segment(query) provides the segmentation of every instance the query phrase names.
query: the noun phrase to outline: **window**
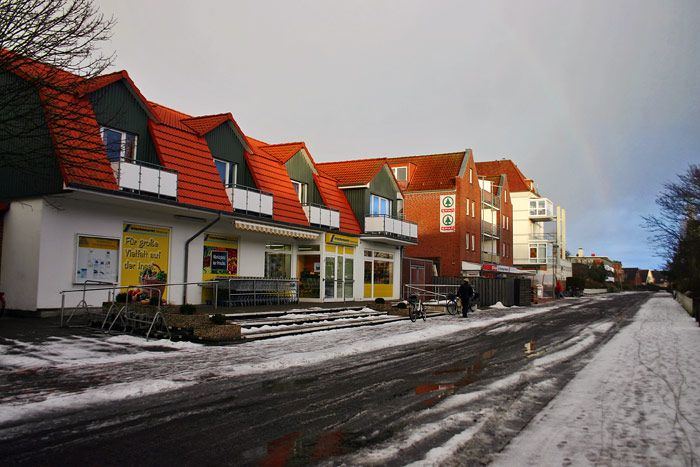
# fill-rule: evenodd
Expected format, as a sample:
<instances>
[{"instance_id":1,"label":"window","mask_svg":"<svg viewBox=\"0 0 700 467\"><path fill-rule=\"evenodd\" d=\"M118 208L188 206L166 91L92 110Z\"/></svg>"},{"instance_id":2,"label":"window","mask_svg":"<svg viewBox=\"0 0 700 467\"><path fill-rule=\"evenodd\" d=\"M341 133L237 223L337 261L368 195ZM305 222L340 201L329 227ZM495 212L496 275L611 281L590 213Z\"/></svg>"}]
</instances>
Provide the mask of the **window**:
<instances>
[{"instance_id":1,"label":"window","mask_svg":"<svg viewBox=\"0 0 700 467\"><path fill-rule=\"evenodd\" d=\"M466 215L469 216L470 206L470 200L471 199L467 198L466 203Z\"/></svg>"},{"instance_id":2,"label":"window","mask_svg":"<svg viewBox=\"0 0 700 467\"><path fill-rule=\"evenodd\" d=\"M118 130L103 127L101 129L103 142L104 142L108 158L110 162L117 162L121 160L131 161L135 161L136 152L137 136L133 134Z\"/></svg>"},{"instance_id":3,"label":"window","mask_svg":"<svg viewBox=\"0 0 700 467\"><path fill-rule=\"evenodd\" d=\"M235 185L237 180L237 164L222 160L218 159L214 159L214 162L223 184L226 186Z\"/></svg>"},{"instance_id":4,"label":"window","mask_svg":"<svg viewBox=\"0 0 700 467\"><path fill-rule=\"evenodd\" d=\"M307 204L307 184L305 183L300 182L292 180L292 184L300 202L303 204Z\"/></svg>"},{"instance_id":5,"label":"window","mask_svg":"<svg viewBox=\"0 0 700 467\"><path fill-rule=\"evenodd\" d=\"M473 233L471 236L471 247L472 251L475 251L475 236Z\"/></svg>"},{"instance_id":6,"label":"window","mask_svg":"<svg viewBox=\"0 0 700 467\"><path fill-rule=\"evenodd\" d=\"M470 233L467 232L466 235L466 250L468 251L470 248Z\"/></svg>"},{"instance_id":7,"label":"window","mask_svg":"<svg viewBox=\"0 0 700 467\"><path fill-rule=\"evenodd\" d=\"M473 201L471 201L471 213L472 217L475 217L475 202Z\"/></svg>"},{"instance_id":8,"label":"window","mask_svg":"<svg viewBox=\"0 0 700 467\"><path fill-rule=\"evenodd\" d=\"M507 190L504 189L504 202L507 202Z\"/></svg>"},{"instance_id":9,"label":"window","mask_svg":"<svg viewBox=\"0 0 700 467\"><path fill-rule=\"evenodd\" d=\"M407 167L393 167L392 170L397 181L406 181L407 179Z\"/></svg>"},{"instance_id":10,"label":"window","mask_svg":"<svg viewBox=\"0 0 700 467\"><path fill-rule=\"evenodd\" d=\"M375 195L370 195L370 216L391 216L391 200L386 199Z\"/></svg>"},{"instance_id":11,"label":"window","mask_svg":"<svg viewBox=\"0 0 700 467\"><path fill-rule=\"evenodd\" d=\"M472 184L473 184L473 172L472 168L469 168L469 183Z\"/></svg>"},{"instance_id":12,"label":"window","mask_svg":"<svg viewBox=\"0 0 700 467\"><path fill-rule=\"evenodd\" d=\"M548 255L548 245L544 243L539 244L530 244L529 263L534 264L546 263ZM551 257L551 245L550 248L550 253L549 251Z\"/></svg>"},{"instance_id":13,"label":"window","mask_svg":"<svg viewBox=\"0 0 700 467\"><path fill-rule=\"evenodd\" d=\"M291 245L274 243L267 242L265 248L265 268L264 273L265 277L278 278L287 278L291 277L291 266L292 258Z\"/></svg>"}]
</instances>

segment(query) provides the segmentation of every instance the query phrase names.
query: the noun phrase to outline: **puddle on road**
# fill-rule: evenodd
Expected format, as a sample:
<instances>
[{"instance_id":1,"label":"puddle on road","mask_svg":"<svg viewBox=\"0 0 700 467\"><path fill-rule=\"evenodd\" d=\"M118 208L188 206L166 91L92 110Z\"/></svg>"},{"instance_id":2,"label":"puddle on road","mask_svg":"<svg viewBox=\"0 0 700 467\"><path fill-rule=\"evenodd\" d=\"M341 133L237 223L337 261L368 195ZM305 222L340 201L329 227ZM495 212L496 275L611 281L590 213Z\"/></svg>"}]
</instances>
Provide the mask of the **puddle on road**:
<instances>
[{"instance_id":1,"label":"puddle on road","mask_svg":"<svg viewBox=\"0 0 700 467\"><path fill-rule=\"evenodd\" d=\"M442 399L455 393L458 388L463 387L478 381L478 376L487 365L488 360L494 356L498 351L498 349L493 349L483 353L475 363L469 366L460 366L433 372L433 376L456 375L462 375L457 381L451 382L441 382L421 383L416 386L414 391L416 395L422 395L437 391L447 390L446 391L424 402L424 407L430 406Z\"/></svg>"},{"instance_id":2,"label":"puddle on road","mask_svg":"<svg viewBox=\"0 0 700 467\"><path fill-rule=\"evenodd\" d=\"M266 467L292 465L306 465L312 462L318 462L330 457L346 454L350 452L351 441L347 432L343 431L324 432L312 438L304 437L302 432L296 431L283 436L267 443L267 450L266 455L258 464Z\"/></svg>"}]
</instances>

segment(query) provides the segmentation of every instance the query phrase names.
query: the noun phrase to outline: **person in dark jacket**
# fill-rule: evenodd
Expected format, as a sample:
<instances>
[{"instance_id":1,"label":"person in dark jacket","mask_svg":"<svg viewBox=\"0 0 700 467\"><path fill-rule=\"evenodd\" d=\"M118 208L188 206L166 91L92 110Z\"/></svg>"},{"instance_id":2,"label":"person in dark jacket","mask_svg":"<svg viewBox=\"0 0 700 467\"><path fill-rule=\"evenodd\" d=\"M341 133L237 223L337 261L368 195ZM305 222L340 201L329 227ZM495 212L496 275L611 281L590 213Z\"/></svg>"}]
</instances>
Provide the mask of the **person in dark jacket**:
<instances>
[{"instance_id":1,"label":"person in dark jacket","mask_svg":"<svg viewBox=\"0 0 700 467\"><path fill-rule=\"evenodd\" d=\"M471 301L473 294L473 289L471 286L468 278L464 278L464 282L460 286L458 292L458 296L460 297L462 304L462 317L467 319L467 314L470 309L471 305Z\"/></svg>"}]
</instances>

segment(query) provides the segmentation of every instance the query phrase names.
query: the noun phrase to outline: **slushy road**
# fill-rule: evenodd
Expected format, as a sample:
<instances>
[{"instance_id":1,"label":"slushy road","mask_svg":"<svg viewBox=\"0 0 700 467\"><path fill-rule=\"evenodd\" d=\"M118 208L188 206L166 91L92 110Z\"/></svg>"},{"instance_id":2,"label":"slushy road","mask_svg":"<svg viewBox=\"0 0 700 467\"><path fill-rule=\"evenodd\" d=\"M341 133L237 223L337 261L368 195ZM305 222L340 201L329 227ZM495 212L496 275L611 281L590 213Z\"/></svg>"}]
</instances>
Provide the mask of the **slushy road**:
<instances>
[{"instance_id":1,"label":"slushy road","mask_svg":"<svg viewBox=\"0 0 700 467\"><path fill-rule=\"evenodd\" d=\"M267 465L348 464L402 465L421 460L448 446L454 465L481 465L506 445L589 360L592 352L628 323L650 293L612 294L604 299L569 299L548 311L515 319L491 322L426 341L400 345L294 368L210 380L154 395L120 400L31 417L0 427L0 454L5 465ZM178 372L188 362L180 360L171 369ZM526 352L525 343L534 342L533 351ZM363 339L362 327L355 331L357 339ZM313 335L308 335L308 346L314 346Z\"/></svg>"}]
</instances>

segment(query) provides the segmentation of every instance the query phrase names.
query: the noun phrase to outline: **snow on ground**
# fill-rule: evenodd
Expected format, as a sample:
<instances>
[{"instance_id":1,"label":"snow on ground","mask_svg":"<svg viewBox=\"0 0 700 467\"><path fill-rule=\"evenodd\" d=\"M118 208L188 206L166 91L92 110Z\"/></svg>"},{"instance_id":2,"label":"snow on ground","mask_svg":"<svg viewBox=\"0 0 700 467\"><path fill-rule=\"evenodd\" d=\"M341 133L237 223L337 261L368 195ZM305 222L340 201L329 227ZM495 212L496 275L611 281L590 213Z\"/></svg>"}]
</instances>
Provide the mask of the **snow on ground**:
<instances>
[{"instance_id":1,"label":"snow on ground","mask_svg":"<svg viewBox=\"0 0 700 467\"><path fill-rule=\"evenodd\" d=\"M700 455L700 328L668 294L657 294L643 306L632 324L622 329L501 454L494 465L699 465ZM0 346L0 373L63 370L89 375L103 375L105 383L88 389L39 391L10 397L0 394L0 423L49 411L78 408L90 404L140 396L203 381L319 363L327 360L434 338L467 329L518 319L527 314L544 313L562 302L550 306L476 312L467 320L445 315L414 323L403 321L360 328L333 330L220 347L165 341L150 341L134 336L114 336L102 338L60 338L33 345L13 340L12 345ZM465 426L465 421L485 416L458 410L466 403L507 388L592 344L591 333L607 330L595 324L561 348L534 359L527 369L472 393L455 394L429 409L444 416L438 424L413 424L384 445L357 454L357 463L377 464L431 432ZM459 448L477 433L479 425L470 425L441 446L436 447L416 465L435 465L450 459ZM505 323L491 333L506 332L512 324ZM588 298L578 306L590 301L607 300L605 295Z\"/></svg>"},{"instance_id":2,"label":"snow on ground","mask_svg":"<svg viewBox=\"0 0 700 467\"><path fill-rule=\"evenodd\" d=\"M498 466L529 465L533 466L590 465L698 465L700 461L700 343L700 330L695 322L668 294L657 294L641 308L634 322L620 331L593 359L550 403L509 446L492 465Z\"/></svg>"}]
</instances>

